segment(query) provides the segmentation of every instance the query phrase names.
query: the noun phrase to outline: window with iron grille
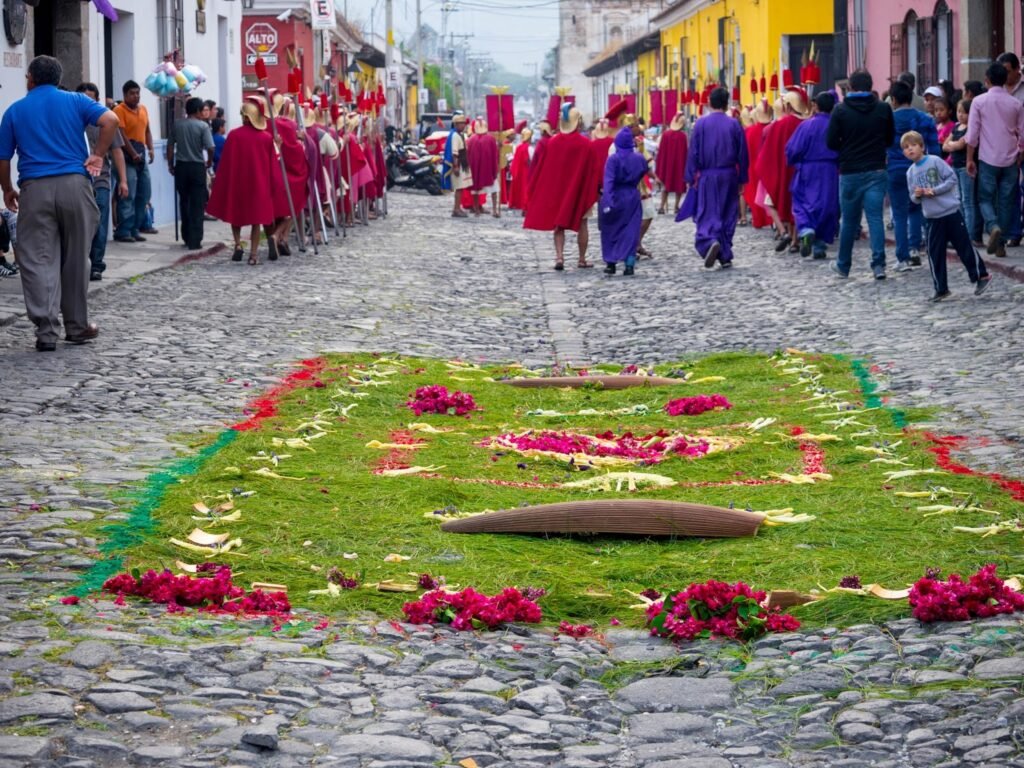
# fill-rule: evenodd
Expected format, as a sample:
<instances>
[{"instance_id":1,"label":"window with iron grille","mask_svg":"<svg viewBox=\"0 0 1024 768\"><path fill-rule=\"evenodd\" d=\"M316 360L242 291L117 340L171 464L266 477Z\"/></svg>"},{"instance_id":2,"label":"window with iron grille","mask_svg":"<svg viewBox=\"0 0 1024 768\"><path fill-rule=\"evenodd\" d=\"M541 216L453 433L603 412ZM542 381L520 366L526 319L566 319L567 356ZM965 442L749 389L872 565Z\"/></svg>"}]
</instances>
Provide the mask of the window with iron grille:
<instances>
[{"instance_id":1,"label":"window with iron grille","mask_svg":"<svg viewBox=\"0 0 1024 768\"><path fill-rule=\"evenodd\" d=\"M918 18L917 25L917 70L916 74L918 92L922 92L927 88L937 83L937 52L935 46L935 21L932 17Z\"/></svg>"},{"instance_id":2,"label":"window with iron grille","mask_svg":"<svg viewBox=\"0 0 1024 768\"><path fill-rule=\"evenodd\" d=\"M903 22L890 25L890 81L895 81L898 77L906 68L906 50L903 31L904 27Z\"/></svg>"}]
</instances>

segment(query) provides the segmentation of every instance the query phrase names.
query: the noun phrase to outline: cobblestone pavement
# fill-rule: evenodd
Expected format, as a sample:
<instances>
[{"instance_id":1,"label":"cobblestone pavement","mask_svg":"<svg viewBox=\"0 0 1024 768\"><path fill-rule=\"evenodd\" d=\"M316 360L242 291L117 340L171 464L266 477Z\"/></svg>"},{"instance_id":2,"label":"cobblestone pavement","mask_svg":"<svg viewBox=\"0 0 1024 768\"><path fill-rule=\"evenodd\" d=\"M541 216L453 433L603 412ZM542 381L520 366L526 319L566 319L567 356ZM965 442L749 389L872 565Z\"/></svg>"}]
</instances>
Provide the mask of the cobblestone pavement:
<instances>
[{"instance_id":1,"label":"cobblestone pavement","mask_svg":"<svg viewBox=\"0 0 1024 768\"><path fill-rule=\"evenodd\" d=\"M863 253L849 282L835 280L822 263L774 254L764 235L740 230L737 265L731 272L705 271L687 246L693 229L658 218L647 244L656 254L633 278L605 278L598 269L552 272L548 237L522 232L517 218L452 221L442 200L396 194L391 216L317 256L293 256L254 268L217 256L109 287L93 297L93 313L103 332L94 344L38 355L24 319L0 329L0 563L0 766L201 766L220 765L453 766L470 757L479 766L702 768L809 766L1023 766L1022 627L1013 617L968 624L922 626L913 621L769 637L748 647L707 643L677 648L637 632L613 630L602 643L516 630L477 637L383 622L343 621L334 643L315 631L274 639L219 619L180 618L97 600L66 607L43 599L66 589L91 562L97 543L76 530L77 521L124 516L111 494L181 453L175 436L234 422L240 405L299 358L325 350L373 349L549 364L555 359L651 362L711 350L789 346L869 355L884 369L893 403L948 408L945 430L994 438L969 460L1022 475L1021 320L1024 286L1003 275L980 300L970 296L960 271L951 269L955 300L931 307L926 271L869 281Z\"/></svg>"}]
</instances>

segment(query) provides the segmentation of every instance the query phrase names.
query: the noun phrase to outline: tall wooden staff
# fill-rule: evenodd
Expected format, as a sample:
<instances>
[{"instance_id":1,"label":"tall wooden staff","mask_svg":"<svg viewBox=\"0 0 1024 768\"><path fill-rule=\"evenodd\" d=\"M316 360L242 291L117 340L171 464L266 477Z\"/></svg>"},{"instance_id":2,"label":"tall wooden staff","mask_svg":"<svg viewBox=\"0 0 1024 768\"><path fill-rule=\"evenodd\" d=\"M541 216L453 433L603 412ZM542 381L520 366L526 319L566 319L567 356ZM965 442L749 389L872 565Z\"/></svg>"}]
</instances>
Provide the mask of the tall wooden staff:
<instances>
[{"instance_id":1,"label":"tall wooden staff","mask_svg":"<svg viewBox=\"0 0 1024 768\"><path fill-rule=\"evenodd\" d=\"M314 169L310 169L309 179L310 183L308 201L310 213L310 226L314 255L318 255L318 248L316 238L316 224L315 211L319 205L319 198ZM301 99L301 93L297 91L295 101L298 124L302 132L304 142L310 141L304 123L304 116ZM303 239L305 239L305 221L303 217Z\"/></svg>"},{"instance_id":2,"label":"tall wooden staff","mask_svg":"<svg viewBox=\"0 0 1024 768\"><path fill-rule=\"evenodd\" d=\"M280 150L280 141L274 120L274 110L267 83L268 76L265 63L261 57L257 57L255 63L256 75L266 101L267 109L267 117L271 130L285 193L292 219L296 220L294 204L291 195L283 155ZM299 245L300 251L305 251L301 243Z\"/></svg>"},{"instance_id":3,"label":"tall wooden staff","mask_svg":"<svg viewBox=\"0 0 1024 768\"><path fill-rule=\"evenodd\" d=\"M340 135L345 147L345 156L346 160L348 188L347 192L348 204L352 209L352 223L354 227L355 211L355 202L354 197L355 191L352 187L353 180L351 162L351 148L349 145L349 133L348 129L349 117L349 113L346 113L342 122L342 127L340 130ZM345 205L345 198L343 194L343 207L345 210L345 227L348 228L349 212ZM346 85L345 95L349 95L348 86ZM351 104L351 97L344 100ZM339 82L339 94L342 85Z\"/></svg>"},{"instance_id":4,"label":"tall wooden staff","mask_svg":"<svg viewBox=\"0 0 1024 768\"><path fill-rule=\"evenodd\" d=\"M335 164L336 158L330 161L331 174L329 193L328 197L333 220L333 225L335 236L339 235L338 215L337 208L335 201L337 191L334 187ZM329 92L330 83L325 77L324 82L324 90L320 93L321 113L326 119L329 127L330 115ZM325 129L329 137L331 131Z\"/></svg>"}]
</instances>

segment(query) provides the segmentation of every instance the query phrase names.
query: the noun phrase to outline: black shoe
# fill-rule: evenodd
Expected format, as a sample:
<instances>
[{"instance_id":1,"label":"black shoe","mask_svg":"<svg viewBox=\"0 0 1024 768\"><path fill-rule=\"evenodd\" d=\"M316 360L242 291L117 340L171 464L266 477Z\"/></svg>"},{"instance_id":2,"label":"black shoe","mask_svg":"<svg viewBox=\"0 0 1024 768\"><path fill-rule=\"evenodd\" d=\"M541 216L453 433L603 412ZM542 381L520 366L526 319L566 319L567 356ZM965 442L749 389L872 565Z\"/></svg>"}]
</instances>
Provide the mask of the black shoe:
<instances>
[{"instance_id":1,"label":"black shoe","mask_svg":"<svg viewBox=\"0 0 1024 768\"><path fill-rule=\"evenodd\" d=\"M65 340L69 343L76 344L81 344L86 343L96 338L99 333L99 329L97 325L93 323L87 325L86 330L79 334L69 334L65 336Z\"/></svg>"},{"instance_id":2,"label":"black shoe","mask_svg":"<svg viewBox=\"0 0 1024 768\"><path fill-rule=\"evenodd\" d=\"M138 242L144 242L148 239L139 235L137 235L133 237L133 241Z\"/></svg>"},{"instance_id":3,"label":"black shoe","mask_svg":"<svg viewBox=\"0 0 1024 768\"><path fill-rule=\"evenodd\" d=\"M291 255L291 252L287 242L279 242L277 248L278 246L278 254L286 256Z\"/></svg>"},{"instance_id":4,"label":"black shoe","mask_svg":"<svg viewBox=\"0 0 1024 768\"><path fill-rule=\"evenodd\" d=\"M616 272L616 263L607 263L604 269L604 273L608 275L614 275Z\"/></svg>"},{"instance_id":5,"label":"black shoe","mask_svg":"<svg viewBox=\"0 0 1024 768\"><path fill-rule=\"evenodd\" d=\"M719 242L715 241L710 246L704 260L704 267L709 269L713 267L715 263L718 259L721 253L721 246Z\"/></svg>"},{"instance_id":6,"label":"black shoe","mask_svg":"<svg viewBox=\"0 0 1024 768\"><path fill-rule=\"evenodd\" d=\"M1019 247L1021 244L1021 238L1017 237L1018 238L1012 238L1006 241L1006 247Z\"/></svg>"},{"instance_id":7,"label":"black shoe","mask_svg":"<svg viewBox=\"0 0 1024 768\"><path fill-rule=\"evenodd\" d=\"M992 278L991 275L987 275L980 277L975 286L974 295L979 296L985 292L991 282Z\"/></svg>"},{"instance_id":8,"label":"black shoe","mask_svg":"<svg viewBox=\"0 0 1024 768\"><path fill-rule=\"evenodd\" d=\"M626 265L624 269L623 274L625 276L634 276L634 266L630 265Z\"/></svg>"},{"instance_id":9,"label":"black shoe","mask_svg":"<svg viewBox=\"0 0 1024 768\"><path fill-rule=\"evenodd\" d=\"M232 254L231 261L238 262L242 261L244 253L242 248L235 248Z\"/></svg>"},{"instance_id":10,"label":"black shoe","mask_svg":"<svg viewBox=\"0 0 1024 768\"><path fill-rule=\"evenodd\" d=\"M274 238L269 238L267 242L268 242L268 261L278 261L278 254L277 243Z\"/></svg>"},{"instance_id":11,"label":"black shoe","mask_svg":"<svg viewBox=\"0 0 1024 768\"><path fill-rule=\"evenodd\" d=\"M948 291L942 292L937 292L928 300L933 303L938 303L950 297L952 292Z\"/></svg>"},{"instance_id":12,"label":"black shoe","mask_svg":"<svg viewBox=\"0 0 1024 768\"><path fill-rule=\"evenodd\" d=\"M922 265L922 259L918 256L911 256L909 259L909 264L914 267L918 267Z\"/></svg>"},{"instance_id":13,"label":"black shoe","mask_svg":"<svg viewBox=\"0 0 1024 768\"><path fill-rule=\"evenodd\" d=\"M813 235L807 234L800 238L800 255L803 257L808 257L811 255L813 246Z\"/></svg>"},{"instance_id":14,"label":"black shoe","mask_svg":"<svg viewBox=\"0 0 1024 768\"><path fill-rule=\"evenodd\" d=\"M825 260L827 257L827 253L824 251L813 252L813 260Z\"/></svg>"},{"instance_id":15,"label":"black shoe","mask_svg":"<svg viewBox=\"0 0 1024 768\"><path fill-rule=\"evenodd\" d=\"M780 238L775 247L775 252L780 253L784 252L789 246L791 242L792 238L787 234Z\"/></svg>"},{"instance_id":16,"label":"black shoe","mask_svg":"<svg viewBox=\"0 0 1024 768\"><path fill-rule=\"evenodd\" d=\"M152 228L145 228L140 230L141 233L155 235L160 233L156 229L151 227Z\"/></svg>"},{"instance_id":17,"label":"black shoe","mask_svg":"<svg viewBox=\"0 0 1024 768\"><path fill-rule=\"evenodd\" d=\"M116 236L113 238L115 242L126 243L132 243L136 242L135 238L130 236L125 237L123 236Z\"/></svg>"},{"instance_id":18,"label":"black shoe","mask_svg":"<svg viewBox=\"0 0 1024 768\"><path fill-rule=\"evenodd\" d=\"M45 342L37 339L35 346L37 351L42 352L52 352L56 350L56 342Z\"/></svg>"},{"instance_id":19,"label":"black shoe","mask_svg":"<svg viewBox=\"0 0 1024 768\"><path fill-rule=\"evenodd\" d=\"M729 269L733 267L732 261L722 261L721 264L720 269L724 270Z\"/></svg>"},{"instance_id":20,"label":"black shoe","mask_svg":"<svg viewBox=\"0 0 1024 768\"><path fill-rule=\"evenodd\" d=\"M991 255L995 254L1002 241L1002 231L998 226L994 226L989 232L986 247L987 253Z\"/></svg>"},{"instance_id":21,"label":"black shoe","mask_svg":"<svg viewBox=\"0 0 1024 768\"><path fill-rule=\"evenodd\" d=\"M90 281L102 281L102 273L97 271L90 272Z\"/></svg>"}]
</instances>

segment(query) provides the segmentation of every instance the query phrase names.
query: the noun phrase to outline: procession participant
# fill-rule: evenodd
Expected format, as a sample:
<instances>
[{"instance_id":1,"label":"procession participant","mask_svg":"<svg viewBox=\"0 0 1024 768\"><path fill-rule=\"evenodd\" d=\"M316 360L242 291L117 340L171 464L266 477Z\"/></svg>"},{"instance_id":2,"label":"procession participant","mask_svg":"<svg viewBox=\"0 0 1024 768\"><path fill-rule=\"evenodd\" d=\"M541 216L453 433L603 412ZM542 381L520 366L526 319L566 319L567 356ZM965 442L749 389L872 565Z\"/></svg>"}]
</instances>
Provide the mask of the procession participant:
<instances>
[{"instance_id":1,"label":"procession participant","mask_svg":"<svg viewBox=\"0 0 1024 768\"><path fill-rule=\"evenodd\" d=\"M539 134L539 139L536 143L527 179L527 198L531 199L535 190L536 176L535 171L542 160L553 136L553 132L551 124L545 119L537 122L537 130Z\"/></svg>"},{"instance_id":2,"label":"procession participant","mask_svg":"<svg viewBox=\"0 0 1024 768\"><path fill-rule=\"evenodd\" d=\"M58 60L41 54L28 63L25 96L7 106L0 127L0 179L5 209L20 216L16 253L28 319L35 325L37 352L55 352L62 315L66 341L76 344L88 342L99 334L98 326L88 322L88 276L86 255L98 224L99 213L90 179L100 173L118 125L116 116L84 94L72 94L58 90L63 71ZM91 152L87 149L84 130L89 125L99 126L99 135ZM11 160L17 152L19 190L15 190L11 176ZM37 370L37 380L46 381L47 374Z\"/></svg>"},{"instance_id":3,"label":"procession participant","mask_svg":"<svg viewBox=\"0 0 1024 768\"><path fill-rule=\"evenodd\" d=\"M602 257L606 264L605 273L610 275L615 274L617 263L624 262L624 275L629 276L633 275L640 235L642 211L638 185L647 173L647 164L643 157L635 151L633 133L629 127L623 127L614 138L615 152L608 158L604 169L598 219L601 239Z\"/></svg>"},{"instance_id":4,"label":"procession participant","mask_svg":"<svg viewBox=\"0 0 1024 768\"><path fill-rule=\"evenodd\" d=\"M493 217L500 218L498 199L498 175L500 171L500 151L496 138L488 132L486 121L478 120L475 125L473 138L468 143L467 154L472 180L471 193L474 213L478 215L482 212L481 199L490 194Z\"/></svg>"},{"instance_id":5,"label":"procession participant","mask_svg":"<svg viewBox=\"0 0 1024 768\"><path fill-rule=\"evenodd\" d=\"M343 174L347 174L345 178L347 183L345 211L350 225L354 223L355 203L365 195L365 188L371 179L372 174L364 152L357 139L360 118L356 113L350 113L345 124L344 144L346 155L341 157Z\"/></svg>"},{"instance_id":6,"label":"procession participant","mask_svg":"<svg viewBox=\"0 0 1024 768\"><path fill-rule=\"evenodd\" d=\"M267 125L262 103L246 98L241 107L242 125L229 133L221 159L219 172L215 178L207 208L210 214L231 225L234 245L231 261L241 261L243 254L241 243L241 230L245 225L250 227L248 264L258 265L259 231L260 226L270 227L274 221L273 194L273 177L279 174L273 139L265 130Z\"/></svg>"},{"instance_id":7,"label":"procession participant","mask_svg":"<svg viewBox=\"0 0 1024 768\"><path fill-rule=\"evenodd\" d=\"M278 149L284 160L285 170L292 202L297 216L305 207L308 200L309 169L306 160L306 151L299 137L298 128L295 118L295 106L291 99L279 94L274 95L275 123L281 143ZM277 250L281 254L290 256L290 249L287 242L292 226L291 211L282 211L279 200L275 199L275 218L283 218L276 229ZM283 202L287 207L287 199Z\"/></svg>"},{"instance_id":8,"label":"procession participant","mask_svg":"<svg viewBox=\"0 0 1024 768\"><path fill-rule=\"evenodd\" d=\"M565 230L578 231L579 268L593 267L586 259L588 232L587 218L597 199L597 191L593 183L593 152L590 140L580 133L581 113L572 105L567 103L562 106L558 135L551 139L545 152L536 158L529 206L524 222L524 229L554 232L555 270L564 271Z\"/></svg>"},{"instance_id":9,"label":"procession participant","mask_svg":"<svg viewBox=\"0 0 1024 768\"><path fill-rule=\"evenodd\" d=\"M740 106L731 108L733 115L740 123L745 135L745 130L753 124L752 108ZM739 201L740 219L739 217L738 226L745 227L750 224L749 210L745 195L741 194ZM748 158L749 156L749 146L748 148Z\"/></svg>"},{"instance_id":10,"label":"procession participant","mask_svg":"<svg viewBox=\"0 0 1024 768\"><path fill-rule=\"evenodd\" d=\"M444 156L449 188L454 191L452 217L464 218L468 216L462 208L461 200L462 190L467 189L472 185L466 145L462 132L466 125L467 119L465 115L458 114L452 117L452 128L445 146Z\"/></svg>"},{"instance_id":11,"label":"procession participant","mask_svg":"<svg viewBox=\"0 0 1024 768\"><path fill-rule=\"evenodd\" d=\"M660 137L655 162L655 174L662 185L661 202L658 212L665 214L670 193L675 194L674 213L678 212L680 204L680 197L686 190L685 174L688 146L687 138L683 128L686 116L680 111L672 119L669 125Z\"/></svg>"},{"instance_id":12,"label":"procession participant","mask_svg":"<svg viewBox=\"0 0 1024 768\"><path fill-rule=\"evenodd\" d=\"M758 102L753 111L753 122L745 130L750 168L748 184L744 187L744 197L750 212L752 226L757 229L770 225L771 221L766 211L756 200L756 196L760 180L756 173L757 161L762 144L765 130L771 122L771 111L766 99Z\"/></svg>"},{"instance_id":13,"label":"procession participant","mask_svg":"<svg viewBox=\"0 0 1024 768\"><path fill-rule=\"evenodd\" d=\"M532 142L533 131L525 127L520 132L521 142L516 146L510 166L512 178L509 200L509 208L525 212L528 207L527 180L534 149Z\"/></svg>"},{"instance_id":14,"label":"procession participant","mask_svg":"<svg viewBox=\"0 0 1024 768\"><path fill-rule=\"evenodd\" d=\"M641 222L640 237L637 247L637 256L650 259L652 255L643 245L643 239L650 228L656 213L656 208L653 198L652 185L649 174L644 175L638 185L641 198ZM646 147L644 121L634 115L627 115L627 121L631 128L634 138L635 151L644 159L645 164L649 163L649 159Z\"/></svg>"},{"instance_id":15,"label":"procession participant","mask_svg":"<svg viewBox=\"0 0 1024 768\"><path fill-rule=\"evenodd\" d=\"M793 243L790 252L798 252L799 248L795 243L795 235L790 188L795 170L786 164L785 147L806 115L806 97L801 89L787 91L782 97L782 115L765 135L758 159L757 173L777 213L781 224L780 239L775 248L775 252L781 252Z\"/></svg>"},{"instance_id":16,"label":"procession participant","mask_svg":"<svg viewBox=\"0 0 1024 768\"><path fill-rule=\"evenodd\" d=\"M740 188L748 182L748 157L745 137L739 123L725 114L729 101L729 91L720 87L713 90L709 98L710 112L698 120L691 134L686 173L686 181L690 189L682 207L676 217L677 222L693 216L696 226L696 248L706 268L711 268L719 260L722 269L731 268L733 259L732 242L738 219L738 200Z\"/></svg>"},{"instance_id":17,"label":"procession participant","mask_svg":"<svg viewBox=\"0 0 1024 768\"><path fill-rule=\"evenodd\" d=\"M796 169L791 186L793 212L802 257L812 255L816 259L826 259L826 245L833 242L837 233L839 215L838 180L838 152L829 149L825 142L830 116L835 104L835 98L831 92L822 92L815 97L812 115L800 125L786 146L787 163Z\"/></svg>"}]
</instances>

